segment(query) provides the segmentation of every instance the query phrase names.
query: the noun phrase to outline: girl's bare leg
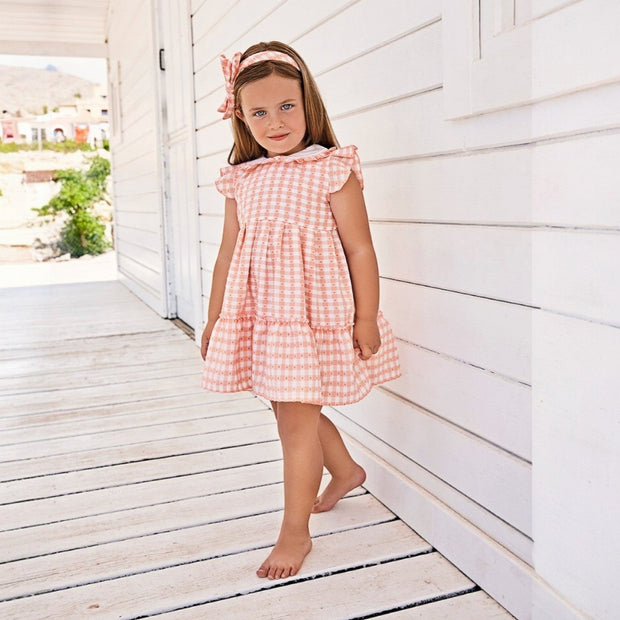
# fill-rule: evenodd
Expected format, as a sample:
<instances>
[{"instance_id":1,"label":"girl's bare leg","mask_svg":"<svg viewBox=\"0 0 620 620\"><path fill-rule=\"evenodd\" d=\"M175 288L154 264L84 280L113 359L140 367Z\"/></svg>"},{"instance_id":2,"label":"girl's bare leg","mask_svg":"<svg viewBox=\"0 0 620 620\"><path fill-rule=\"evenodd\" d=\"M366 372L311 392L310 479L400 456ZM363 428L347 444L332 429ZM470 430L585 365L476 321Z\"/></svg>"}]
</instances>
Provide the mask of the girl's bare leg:
<instances>
[{"instance_id":1,"label":"girl's bare leg","mask_svg":"<svg viewBox=\"0 0 620 620\"><path fill-rule=\"evenodd\" d=\"M319 487L323 469L323 457L318 430L320 406L300 403L272 403L276 415L279 435L282 443L284 466L284 514L279 537L273 550L257 571L257 576L272 579L285 578L296 574L312 547L309 530L309 519Z\"/></svg>"},{"instance_id":2,"label":"girl's bare leg","mask_svg":"<svg viewBox=\"0 0 620 620\"><path fill-rule=\"evenodd\" d=\"M365 470L352 459L342 439L338 430L330 420L321 413L318 426L319 437L323 453L324 464L332 476L331 480L325 490L315 501L312 512L316 513L331 510L338 501L350 491L363 483L366 478Z\"/></svg>"}]
</instances>

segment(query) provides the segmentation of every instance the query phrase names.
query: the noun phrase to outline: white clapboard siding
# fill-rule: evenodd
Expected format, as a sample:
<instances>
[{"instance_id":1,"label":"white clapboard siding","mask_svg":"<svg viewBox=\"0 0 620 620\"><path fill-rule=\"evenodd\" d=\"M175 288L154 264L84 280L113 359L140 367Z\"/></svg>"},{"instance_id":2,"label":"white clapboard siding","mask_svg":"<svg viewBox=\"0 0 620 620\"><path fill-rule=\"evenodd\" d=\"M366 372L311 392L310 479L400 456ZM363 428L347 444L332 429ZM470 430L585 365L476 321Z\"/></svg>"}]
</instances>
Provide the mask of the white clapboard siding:
<instances>
[{"instance_id":1,"label":"white clapboard siding","mask_svg":"<svg viewBox=\"0 0 620 620\"><path fill-rule=\"evenodd\" d=\"M377 437L415 463L469 498L483 506L492 514L504 520L526 535L531 535L531 507L530 466L526 461L515 457L462 429L446 423L440 417L389 394L383 390L376 390L358 405L337 408L367 432ZM363 433L359 433L358 440L363 437Z\"/></svg>"},{"instance_id":2,"label":"white clapboard siding","mask_svg":"<svg viewBox=\"0 0 620 620\"><path fill-rule=\"evenodd\" d=\"M372 225L372 234L383 277L428 286L526 305L531 304L531 242L529 230L499 227L379 222Z\"/></svg>"},{"instance_id":3,"label":"white clapboard siding","mask_svg":"<svg viewBox=\"0 0 620 620\"><path fill-rule=\"evenodd\" d=\"M453 358L401 340L398 345L403 375L388 385L390 391L472 433L526 460L531 462L531 439L530 426L531 394L529 386ZM451 381L444 380L449 376Z\"/></svg>"},{"instance_id":4,"label":"white clapboard siding","mask_svg":"<svg viewBox=\"0 0 620 620\"><path fill-rule=\"evenodd\" d=\"M440 21L438 20L382 46L371 54L366 54L337 66L316 78L319 89L325 93L325 103L332 119L349 112L352 106L356 109L379 105L406 96L436 88L441 84ZM388 67L407 66L408 70L404 72L386 70Z\"/></svg>"},{"instance_id":5,"label":"white clapboard siding","mask_svg":"<svg viewBox=\"0 0 620 620\"><path fill-rule=\"evenodd\" d=\"M386 2L379 0L369 0L364 2L353 3L344 11L294 41L295 48L309 64L314 74L320 76L329 68L366 53L370 50L417 29L426 24L437 20L441 14L440 3L435 0L422 0L412 3L405 0L390 0Z\"/></svg>"},{"instance_id":6,"label":"white clapboard siding","mask_svg":"<svg viewBox=\"0 0 620 620\"><path fill-rule=\"evenodd\" d=\"M532 153L529 148L507 148L479 153L450 154L441 157L413 158L387 164L367 164L363 170L365 182L365 198L370 218L403 221L502 224L515 224L528 223L532 217L528 202L531 193L530 184ZM362 159L368 155L361 151Z\"/></svg>"},{"instance_id":7,"label":"white clapboard siding","mask_svg":"<svg viewBox=\"0 0 620 620\"><path fill-rule=\"evenodd\" d=\"M163 237L162 230L161 179L159 157L159 121L157 76L155 70L155 43L153 37L152 4L145 0L132 3L114 3L108 28L110 75L117 97L119 126L113 128L112 137L116 245L118 254L118 268L126 285L150 306L163 315L167 314L166 305ZM151 235L141 234L146 229Z\"/></svg>"},{"instance_id":8,"label":"white clapboard siding","mask_svg":"<svg viewBox=\"0 0 620 620\"><path fill-rule=\"evenodd\" d=\"M530 332L531 310L521 306L433 288L384 279L380 282L382 304L397 336L407 341L453 358L528 384L530 383Z\"/></svg>"},{"instance_id":9,"label":"white clapboard siding","mask_svg":"<svg viewBox=\"0 0 620 620\"><path fill-rule=\"evenodd\" d=\"M620 224L620 211L612 207L620 202L620 179L615 173L615 155L620 148L620 133L609 132L553 142L457 155L400 162L390 165L371 165L364 168L366 201L371 218L381 217L402 221L440 221L520 224L531 223L545 225L616 227ZM586 201L589 208L582 209Z\"/></svg>"}]
</instances>

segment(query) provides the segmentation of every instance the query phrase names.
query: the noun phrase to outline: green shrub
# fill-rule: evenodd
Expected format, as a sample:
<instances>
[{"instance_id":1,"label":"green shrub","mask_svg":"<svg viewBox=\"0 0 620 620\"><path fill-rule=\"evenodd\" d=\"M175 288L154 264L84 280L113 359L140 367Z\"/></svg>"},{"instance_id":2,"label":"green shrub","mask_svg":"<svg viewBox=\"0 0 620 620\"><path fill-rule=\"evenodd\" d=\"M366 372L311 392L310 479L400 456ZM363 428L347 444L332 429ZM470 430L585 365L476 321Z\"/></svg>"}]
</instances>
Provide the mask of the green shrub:
<instances>
[{"instance_id":1,"label":"green shrub","mask_svg":"<svg viewBox=\"0 0 620 620\"><path fill-rule=\"evenodd\" d=\"M78 211L75 215L68 220L61 233L61 240L59 246L63 253L69 252L72 257L77 257L87 254L97 255L103 253L110 247L110 243L105 237L105 225L98 216L88 211Z\"/></svg>"},{"instance_id":2,"label":"green shrub","mask_svg":"<svg viewBox=\"0 0 620 620\"><path fill-rule=\"evenodd\" d=\"M105 237L105 226L99 217L92 210L96 202L106 199L106 180L110 172L110 164L108 160L97 155L90 160L91 164L87 172L74 169L58 170L55 181L61 183L60 190L47 204L40 208L33 209L39 216L54 218L67 213L68 219L61 232L60 248L70 253L73 258L88 254L100 254L110 247L110 243Z\"/></svg>"},{"instance_id":3,"label":"green shrub","mask_svg":"<svg viewBox=\"0 0 620 620\"><path fill-rule=\"evenodd\" d=\"M16 152L22 150L22 145L21 145L14 143L8 143L0 142L0 152L3 153Z\"/></svg>"},{"instance_id":4,"label":"green shrub","mask_svg":"<svg viewBox=\"0 0 620 620\"><path fill-rule=\"evenodd\" d=\"M77 143L73 140L68 140L59 143L47 141L42 141L42 150L49 150L64 153L79 151L93 151L93 147L87 143ZM10 152L27 151L34 151L38 150L38 142L17 144L18 143L6 143L0 142L0 152L6 153Z\"/></svg>"}]
</instances>

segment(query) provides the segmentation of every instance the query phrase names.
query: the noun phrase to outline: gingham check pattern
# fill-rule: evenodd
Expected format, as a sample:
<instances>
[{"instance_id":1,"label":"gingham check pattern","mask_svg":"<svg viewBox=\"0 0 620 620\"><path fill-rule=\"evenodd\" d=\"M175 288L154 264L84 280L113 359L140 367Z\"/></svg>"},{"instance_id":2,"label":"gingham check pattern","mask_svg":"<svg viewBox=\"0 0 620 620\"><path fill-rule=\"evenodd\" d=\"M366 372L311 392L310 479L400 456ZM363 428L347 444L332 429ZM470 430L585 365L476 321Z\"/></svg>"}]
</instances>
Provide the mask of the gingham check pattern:
<instances>
[{"instance_id":1,"label":"gingham check pattern","mask_svg":"<svg viewBox=\"0 0 620 620\"><path fill-rule=\"evenodd\" d=\"M224 195L236 199L240 231L229 271L221 314L212 333L203 374L202 387L219 392L233 392L249 389L270 400L303 402L325 405L340 405L359 401L375 385L399 377L400 371L397 351L390 327L380 312L378 319L382 342L379 352L367 361L360 360L353 349L352 328L355 308L347 263L330 207L330 194L342 188L352 170L363 185L360 163L355 146L329 149L315 145L293 155L263 158L223 169L215 187Z\"/></svg>"}]
</instances>

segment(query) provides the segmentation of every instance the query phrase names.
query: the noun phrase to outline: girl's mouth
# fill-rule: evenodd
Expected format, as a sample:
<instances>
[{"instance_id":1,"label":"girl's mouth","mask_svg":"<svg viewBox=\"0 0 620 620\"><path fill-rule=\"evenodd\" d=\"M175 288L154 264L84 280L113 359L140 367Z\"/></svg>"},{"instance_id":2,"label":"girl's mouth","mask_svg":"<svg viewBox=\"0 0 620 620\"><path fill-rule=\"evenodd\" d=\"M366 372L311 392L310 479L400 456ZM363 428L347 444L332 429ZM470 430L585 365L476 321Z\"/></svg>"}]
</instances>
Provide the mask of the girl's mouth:
<instances>
[{"instance_id":1,"label":"girl's mouth","mask_svg":"<svg viewBox=\"0 0 620 620\"><path fill-rule=\"evenodd\" d=\"M280 141L284 139L289 135L287 134L282 134L284 135L270 136L270 139L276 141Z\"/></svg>"}]
</instances>

